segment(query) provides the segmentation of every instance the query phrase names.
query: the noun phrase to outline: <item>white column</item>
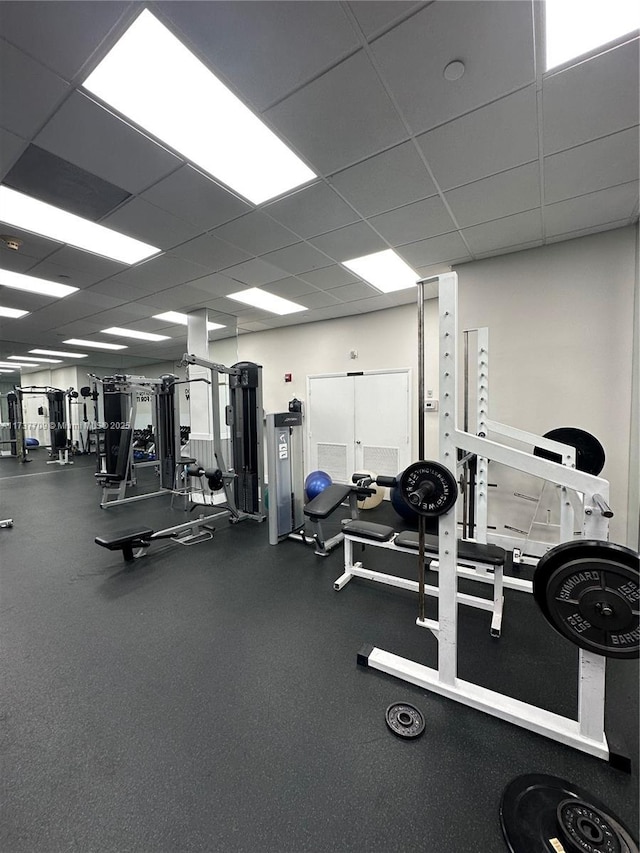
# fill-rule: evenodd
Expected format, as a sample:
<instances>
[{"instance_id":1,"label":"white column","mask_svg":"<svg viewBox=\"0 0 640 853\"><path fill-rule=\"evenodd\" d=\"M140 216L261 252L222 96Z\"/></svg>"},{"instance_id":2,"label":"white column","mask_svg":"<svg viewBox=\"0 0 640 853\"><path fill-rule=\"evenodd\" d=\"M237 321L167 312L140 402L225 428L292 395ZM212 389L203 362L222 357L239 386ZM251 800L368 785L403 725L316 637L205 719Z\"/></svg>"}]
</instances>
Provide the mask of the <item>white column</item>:
<instances>
[{"instance_id":1,"label":"white column","mask_svg":"<svg viewBox=\"0 0 640 853\"><path fill-rule=\"evenodd\" d=\"M205 382L192 382L189 386L189 397L191 440L206 440L211 441L213 437L213 426L212 393L218 390ZM188 314L187 339L187 353L209 360L207 323L208 317L208 309L200 309ZM187 378L191 380L201 378L211 381L212 377L211 371L207 368L196 365L189 365L187 369Z\"/></svg>"}]
</instances>

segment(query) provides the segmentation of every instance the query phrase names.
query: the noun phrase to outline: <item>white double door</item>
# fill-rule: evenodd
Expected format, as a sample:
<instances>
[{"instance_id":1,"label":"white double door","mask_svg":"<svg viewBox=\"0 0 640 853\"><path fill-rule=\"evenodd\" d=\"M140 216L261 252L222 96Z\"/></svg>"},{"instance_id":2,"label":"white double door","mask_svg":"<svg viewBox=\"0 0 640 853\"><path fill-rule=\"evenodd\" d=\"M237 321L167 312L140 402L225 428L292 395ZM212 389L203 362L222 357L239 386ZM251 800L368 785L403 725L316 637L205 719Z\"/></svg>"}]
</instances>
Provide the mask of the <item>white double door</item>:
<instances>
[{"instance_id":1,"label":"white double door","mask_svg":"<svg viewBox=\"0 0 640 853\"><path fill-rule=\"evenodd\" d=\"M410 416L411 412L410 387L410 369L370 372L308 376L307 435L307 471L322 470L329 474L334 482L350 483L353 472L370 471L380 475L395 476L411 462Z\"/></svg>"}]
</instances>

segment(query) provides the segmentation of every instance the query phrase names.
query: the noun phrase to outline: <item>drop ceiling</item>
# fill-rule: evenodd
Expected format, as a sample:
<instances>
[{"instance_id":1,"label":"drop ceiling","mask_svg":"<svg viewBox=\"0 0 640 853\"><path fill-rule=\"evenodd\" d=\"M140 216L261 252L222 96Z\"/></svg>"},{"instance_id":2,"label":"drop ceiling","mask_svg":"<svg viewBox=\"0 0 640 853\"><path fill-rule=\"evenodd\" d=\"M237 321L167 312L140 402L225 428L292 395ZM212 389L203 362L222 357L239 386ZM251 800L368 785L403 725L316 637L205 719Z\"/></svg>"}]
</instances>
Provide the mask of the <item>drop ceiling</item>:
<instances>
[{"instance_id":1,"label":"drop ceiling","mask_svg":"<svg viewBox=\"0 0 640 853\"><path fill-rule=\"evenodd\" d=\"M526 0L406 2L272 2L27 2L4 0L0 7L0 180L26 185L48 199L57 192L71 210L81 202L100 223L162 248L160 257L129 267L3 224L0 210L0 233L18 236L24 243L17 253L0 244L0 267L75 285L80 291L60 301L0 287L0 304L32 312L22 320L0 320L0 360L36 347L60 349L69 337L115 340L98 333L113 325L171 336L160 344L130 340L122 364L136 365L180 358L186 346L186 328L152 319L152 314L208 308L210 320L226 325L210 339L380 310L414 301L412 290L383 295L344 268L341 261L391 247L424 276L470 261L632 224L638 217L638 32L548 75L543 72L539 3ZM82 82L142 9L149 8L252 108L319 176L311 184L256 208L92 100L82 89ZM280 318L226 298L243 287L258 286L306 306L306 312ZM464 61L466 72L459 81L446 81L442 70L452 59ZM91 364L108 364L110 357L96 353Z\"/></svg>"}]
</instances>

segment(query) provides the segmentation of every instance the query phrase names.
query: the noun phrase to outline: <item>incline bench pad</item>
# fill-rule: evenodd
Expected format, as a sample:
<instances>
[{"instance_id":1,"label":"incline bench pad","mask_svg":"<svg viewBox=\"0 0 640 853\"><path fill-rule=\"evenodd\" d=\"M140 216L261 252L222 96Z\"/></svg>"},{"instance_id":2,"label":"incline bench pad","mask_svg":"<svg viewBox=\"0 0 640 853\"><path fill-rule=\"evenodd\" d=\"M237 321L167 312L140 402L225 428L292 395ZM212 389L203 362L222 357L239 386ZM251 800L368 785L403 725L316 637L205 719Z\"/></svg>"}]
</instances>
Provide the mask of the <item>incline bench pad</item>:
<instances>
[{"instance_id":1,"label":"incline bench pad","mask_svg":"<svg viewBox=\"0 0 640 853\"><path fill-rule=\"evenodd\" d=\"M489 545L458 540L458 555L459 559L472 561L496 566L503 565L506 555L504 549L494 545ZM397 535L395 542L398 546L418 550L419 544L417 532L405 531ZM438 553L438 536L427 534L425 538L425 549L430 552Z\"/></svg>"},{"instance_id":2,"label":"incline bench pad","mask_svg":"<svg viewBox=\"0 0 640 853\"><path fill-rule=\"evenodd\" d=\"M322 519L326 518L341 505L344 500L348 497L352 490L350 486L338 484L331 484L308 503L304 508L304 514L313 519Z\"/></svg>"},{"instance_id":3,"label":"incline bench pad","mask_svg":"<svg viewBox=\"0 0 640 853\"><path fill-rule=\"evenodd\" d=\"M395 532L394 528L376 523L359 520L348 521L343 527L343 532L356 536L382 542L388 541L394 536Z\"/></svg>"},{"instance_id":4,"label":"incline bench pad","mask_svg":"<svg viewBox=\"0 0 640 853\"><path fill-rule=\"evenodd\" d=\"M105 537L96 537L94 542L110 550L118 550L127 545L147 540L151 537L154 532L151 528L134 528L121 531L115 534L111 538Z\"/></svg>"}]
</instances>

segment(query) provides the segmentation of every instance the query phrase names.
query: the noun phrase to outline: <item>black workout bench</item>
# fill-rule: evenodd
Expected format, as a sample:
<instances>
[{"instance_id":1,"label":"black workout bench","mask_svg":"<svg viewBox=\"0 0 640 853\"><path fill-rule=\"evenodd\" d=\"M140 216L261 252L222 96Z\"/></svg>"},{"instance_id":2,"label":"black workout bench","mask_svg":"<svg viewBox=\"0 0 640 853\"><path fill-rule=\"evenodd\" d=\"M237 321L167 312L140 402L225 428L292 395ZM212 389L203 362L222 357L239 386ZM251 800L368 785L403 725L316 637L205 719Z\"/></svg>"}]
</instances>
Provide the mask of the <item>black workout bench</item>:
<instances>
[{"instance_id":1,"label":"black workout bench","mask_svg":"<svg viewBox=\"0 0 640 853\"><path fill-rule=\"evenodd\" d=\"M357 543L415 555L419 548L419 538L417 532L409 531L397 533L392 527L356 519L343 524L344 552L344 572L334 583L334 589L341 590L354 576L388 585L417 592L418 582L364 568L361 562L353 563L353 544ZM492 612L491 636L500 637L503 606L503 573L506 551L498 546L459 540L457 577L487 583L493 585L493 600L457 592L458 603ZM428 570L438 569L438 536L425 534L425 557ZM437 597L439 587L425 584L425 594Z\"/></svg>"},{"instance_id":2,"label":"black workout bench","mask_svg":"<svg viewBox=\"0 0 640 853\"><path fill-rule=\"evenodd\" d=\"M120 531L111 538L103 537L95 537L95 543L112 551L122 550L125 562L131 562L143 553L150 544L153 536L154 532L151 528L146 527L142 528L136 528ZM138 550L141 553L135 554L134 549Z\"/></svg>"},{"instance_id":3,"label":"black workout bench","mask_svg":"<svg viewBox=\"0 0 640 853\"><path fill-rule=\"evenodd\" d=\"M362 500L374 493L372 489L340 484L331 484L304 506L304 514L310 519L314 532L310 541L302 531L299 536L304 542L315 543L315 553L320 556L327 556L331 550L343 540L343 534L342 530L327 540L322 523L334 513L348 498L351 523L358 519L358 500ZM298 538L294 533L294 538Z\"/></svg>"}]
</instances>

